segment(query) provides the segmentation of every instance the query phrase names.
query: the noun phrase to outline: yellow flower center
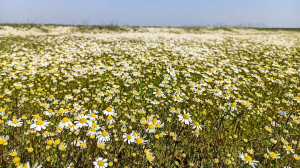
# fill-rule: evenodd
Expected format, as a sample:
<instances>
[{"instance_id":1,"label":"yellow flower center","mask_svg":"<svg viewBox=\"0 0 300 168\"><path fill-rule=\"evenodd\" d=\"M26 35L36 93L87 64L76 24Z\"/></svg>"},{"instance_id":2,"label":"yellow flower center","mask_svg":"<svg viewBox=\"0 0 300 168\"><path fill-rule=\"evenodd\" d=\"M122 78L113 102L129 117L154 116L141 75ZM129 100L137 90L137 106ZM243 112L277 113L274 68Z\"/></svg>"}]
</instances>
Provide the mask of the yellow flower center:
<instances>
[{"instance_id":1,"label":"yellow flower center","mask_svg":"<svg viewBox=\"0 0 300 168\"><path fill-rule=\"evenodd\" d=\"M15 163L15 164L20 162L20 157L16 157L13 159L13 163Z\"/></svg>"},{"instance_id":2,"label":"yellow flower center","mask_svg":"<svg viewBox=\"0 0 300 168\"><path fill-rule=\"evenodd\" d=\"M185 119L189 119L189 115L188 114L184 114L183 117Z\"/></svg>"},{"instance_id":3,"label":"yellow flower center","mask_svg":"<svg viewBox=\"0 0 300 168\"><path fill-rule=\"evenodd\" d=\"M290 151L292 149L291 146L286 146L286 149Z\"/></svg>"},{"instance_id":4,"label":"yellow flower center","mask_svg":"<svg viewBox=\"0 0 300 168\"><path fill-rule=\"evenodd\" d=\"M162 127L161 126L158 122L155 126L158 128Z\"/></svg>"},{"instance_id":5,"label":"yellow flower center","mask_svg":"<svg viewBox=\"0 0 300 168\"><path fill-rule=\"evenodd\" d=\"M154 129L155 127L153 124L149 124L148 127L150 129Z\"/></svg>"},{"instance_id":6,"label":"yellow flower center","mask_svg":"<svg viewBox=\"0 0 300 168\"><path fill-rule=\"evenodd\" d=\"M61 144L59 148L60 150L64 150L65 149L65 145Z\"/></svg>"},{"instance_id":7,"label":"yellow flower center","mask_svg":"<svg viewBox=\"0 0 300 168\"><path fill-rule=\"evenodd\" d=\"M111 112L112 110L109 106L108 108L107 106L106 111Z\"/></svg>"},{"instance_id":8,"label":"yellow flower center","mask_svg":"<svg viewBox=\"0 0 300 168\"><path fill-rule=\"evenodd\" d=\"M31 146L29 149L28 147L28 152L33 152L33 148Z\"/></svg>"},{"instance_id":9,"label":"yellow flower center","mask_svg":"<svg viewBox=\"0 0 300 168\"><path fill-rule=\"evenodd\" d=\"M43 120L39 119L36 123L36 125L41 125L45 122Z\"/></svg>"},{"instance_id":10,"label":"yellow flower center","mask_svg":"<svg viewBox=\"0 0 300 168\"><path fill-rule=\"evenodd\" d=\"M100 166L103 166L104 165L104 161L101 160L96 163Z\"/></svg>"},{"instance_id":11,"label":"yellow flower center","mask_svg":"<svg viewBox=\"0 0 300 168\"><path fill-rule=\"evenodd\" d=\"M139 138L136 139L136 143L140 144L143 143L143 139L139 137Z\"/></svg>"},{"instance_id":12,"label":"yellow flower center","mask_svg":"<svg viewBox=\"0 0 300 168\"><path fill-rule=\"evenodd\" d=\"M276 158L276 154L274 152L270 152L270 156L273 158Z\"/></svg>"},{"instance_id":13,"label":"yellow flower center","mask_svg":"<svg viewBox=\"0 0 300 168\"><path fill-rule=\"evenodd\" d=\"M69 121L70 120L66 117L65 116L62 120L63 123L65 123Z\"/></svg>"},{"instance_id":14,"label":"yellow flower center","mask_svg":"<svg viewBox=\"0 0 300 168\"><path fill-rule=\"evenodd\" d=\"M86 123L87 119L85 118L81 118L79 122L82 123Z\"/></svg>"},{"instance_id":15,"label":"yellow flower center","mask_svg":"<svg viewBox=\"0 0 300 168\"><path fill-rule=\"evenodd\" d=\"M252 157L248 155L245 155L244 158L247 162L252 162Z\"/></svg>"},{"instance_id":16,"label":"yellow flower center","mask_svg":"<svg viewBox=\"0 0 300 168\"><path fill-rule=\"evenodd\" d=\"M128 140L131 139L131 135L127 135L126 137Z\"/></svg>"},{"instance_id":17,"label":"yellow flower center","mask_svg":"<svg viewBox=\"0 0 300 168\"><path fill-rule=\"evenodd\" d=\"M64 112L61 108L59 111L58 109L58 113L61 114Z\"/></svg>"},{"instance_id":18,"label":"yellow flower center","mask_svg":"<svg viewBox=\"0 0 300 168\"><path fill-rule=\"evenodd\" d=\"M17 120L13 120L12 123L15 124L19 123L19 121Z\"/></svg>"},{"instance_id":19,"label":"yellow flower center","mask_svg":"<svg viewBox=\"0 0 300 168\"><path fill-rule=\"evenodd\" d=\"M107 135L108 137L108 133L105 131L103 131L102 134L102 136L106 137Z\"/></svg>"},{"instance_id":20,"label":"yellow flower center","mask_svg":"<svg viewBox=\"0 0 300 168\"><path fill-rule=\"evenodd\" d=\"M4 144L6 141L6 139L0 139L0 144Z\"/></svg>"},{"instance_id":21,"label":"yellow flower center","mask_svg":"<svg viewBox=\"0 0 300 168\"><path fill-rule=\"evenodd\" d=\"M109 120L113 119L112 118L112 116L110 115L106 118Z\"/></svg>"},{"instance_id":22,"label":"yellow flower center","mask_svg":"<svg viewBox=\"0 0 300 168\"><path fill-rule=\"evenodd\" d=\"M13 156L17 156L17 152L13 152L12 151L11 156L15 157Z\"/></svg>"},{"instance_id":23,"label":"yellow flower center","mask_svg":"<svg viewBox=\"0 0 300 168\"><path fill-rule=\"evenodd\" d=\"M92 123L92 126L95 127L97 126L97 123Z\"/></svg>"},{"instance_id":24,"label":"yellow flower center","mask_svg":"<svg viewBox=\"0 0 300 168\"><path fill-rule=\"evenodd\" d=\"M60 140L55 140L54 142L56 145L60 143Z\"/></svg>"},{"instance_id":25,"label":"yellow flower center","mask_svg":"<svg viewBox=\"0 0 300 168\"><path fill-rule=\"evenodd\" d=\"M153 159L152 155L147 155L147 159L150 163Z\"/></svg>"}]
</instances>

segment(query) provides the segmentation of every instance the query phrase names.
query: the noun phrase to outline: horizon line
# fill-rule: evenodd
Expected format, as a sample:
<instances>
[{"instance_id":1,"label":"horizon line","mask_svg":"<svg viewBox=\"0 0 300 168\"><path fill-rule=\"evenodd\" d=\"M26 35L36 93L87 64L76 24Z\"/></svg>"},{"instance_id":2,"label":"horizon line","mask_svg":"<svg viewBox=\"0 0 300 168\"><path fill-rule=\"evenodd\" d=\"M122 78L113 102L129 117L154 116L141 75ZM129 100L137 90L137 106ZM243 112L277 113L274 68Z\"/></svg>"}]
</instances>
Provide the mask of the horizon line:
<instances>
[{"instance_id":1,"label":"horizon line","mask_svg":"<svg viewBox=\"0 0 300 168\"><path fill-rule=\"evenodd\" d=\"M89 24L83 23L79 24L71 23L73 24L55 23L44 23L24 22L1 22L0 20L0 25L8 25L6 26L13 25L36 25L55 26L84 26L88 27L106 26L126 27L151 27L156 28L154 27L161 28L186 28L184 27L193 28L204 28L217 27L222 28L220 27L229 28L257 28L276 29L300 29L300 27L272 27L265 25L257 24L254 26L252 26L256 24L248 24L230 25L224 25L220 24L210 25L211 24L203 25L189 25L173 26L169 26L149 25L137 25L117 24Z\"/></svg>"}]
</instances>

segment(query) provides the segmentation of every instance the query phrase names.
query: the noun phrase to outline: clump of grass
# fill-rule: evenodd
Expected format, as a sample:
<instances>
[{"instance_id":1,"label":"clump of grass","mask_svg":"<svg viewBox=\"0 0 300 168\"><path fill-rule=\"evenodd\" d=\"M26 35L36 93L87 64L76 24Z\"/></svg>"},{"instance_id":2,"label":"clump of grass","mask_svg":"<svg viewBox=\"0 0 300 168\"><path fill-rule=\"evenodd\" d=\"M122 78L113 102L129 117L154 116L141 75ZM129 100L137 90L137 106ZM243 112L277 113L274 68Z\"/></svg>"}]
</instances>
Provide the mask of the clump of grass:
<instances>
[{"instance_id":1,"label":"clump of grass","mask_svg":"<svg viewBox=\"0 0 300 168\"><path fill-rule=\"evenodd\" d=\"M90 26L86 25L77 25L79 26L75 26L73 31L75 32L78 31L83 33L94 32L92 31L101 32L126 32L130 31L130 28L128 27L119 26L115 25L99 25L101 26L95 25ZM137 28L134 29L137 30Z\"/></svg>"},{"instance_id":2,"label":"clump of grass","mask_svg":"<svg viewBox=\"0 0 300 168\"><path fill-rule=\"evenodd\" d=\"M254 27L249 27L249 29L252 29L260 31L287 31L296 32L300 32L300 28L254 28L256 27L252 28Z\"/></svg>"},{"instance_id":3,"label":"clump of grass","mask_svg":"<svg viewBox=\"0 0 300 168\"><path fill-rule=\"evenodd\" d=\"M180 27L180 29L181 29L186 33L204 33L202 32L206 29L203 27L192 27L186 26L188 27Z\"/></svg>"},{"instance_id":4,"label":"clump of grass","mask_svg":"<svg viewBox=\"0 0 300 168\"><path fill-rule=\"evenodd\" d=\"M0 26L7 26L12 27L19 30L30 30L34 28L35 29L37 29L41 31L41 32L48 33L49 31L49 30L46 25L40 24L0 24Z\"/></svg>"},{"instance_id":5,"label":"clump of grass","mask_svg":"<svg viewBox=\"0 0 300 168\"><path fill-rule=\"evenodd\" d=\"M232 31L232 29L228 27L213 27L212 30L219 30L228 31Z\"/></svg>"}]
</instances>

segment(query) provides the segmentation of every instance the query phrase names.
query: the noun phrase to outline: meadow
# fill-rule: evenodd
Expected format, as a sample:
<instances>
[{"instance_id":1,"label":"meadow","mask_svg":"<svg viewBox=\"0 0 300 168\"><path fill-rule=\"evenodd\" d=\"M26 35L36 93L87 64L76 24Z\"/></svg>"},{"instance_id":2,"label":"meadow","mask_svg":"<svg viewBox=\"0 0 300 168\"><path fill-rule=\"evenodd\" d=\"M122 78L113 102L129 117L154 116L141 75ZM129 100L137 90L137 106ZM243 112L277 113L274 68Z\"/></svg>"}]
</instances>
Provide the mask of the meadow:
<instances>
[{"instance_id":1,"label":"meadow","mask_svg":"<svg viewBox=\"0 0 300 168\"><path fill-rule=\"evenodd\" d=\"M34 168L45 167L70 168L93 167L97 168L116 167L128 168L157 167L254 167L295 168L300 167L300 30L224 28L151 28L107 26L74 26L0 25L0 167Z\"/></svg>"}]
</instances>

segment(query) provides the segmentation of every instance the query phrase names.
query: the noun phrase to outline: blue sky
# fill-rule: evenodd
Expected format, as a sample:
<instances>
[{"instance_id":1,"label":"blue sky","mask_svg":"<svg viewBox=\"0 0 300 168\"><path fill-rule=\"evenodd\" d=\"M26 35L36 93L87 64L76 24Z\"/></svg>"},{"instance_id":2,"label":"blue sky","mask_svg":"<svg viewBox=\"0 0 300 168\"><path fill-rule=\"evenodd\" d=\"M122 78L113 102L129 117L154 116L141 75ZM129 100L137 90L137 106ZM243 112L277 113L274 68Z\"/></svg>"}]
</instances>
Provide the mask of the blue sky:
<instances>
[{"instance_id":1,"label":"blue sky","mask_svg":"<svg viewBox=\"0 0 300 168\"><path fill-rule=\"evenodd\" d=\"M125 25L148 26L243 26L278 27L300 27L300 0L0 0L0 23L37 23L76 24L110 24Z\"/></svg>"}]
</instances>

